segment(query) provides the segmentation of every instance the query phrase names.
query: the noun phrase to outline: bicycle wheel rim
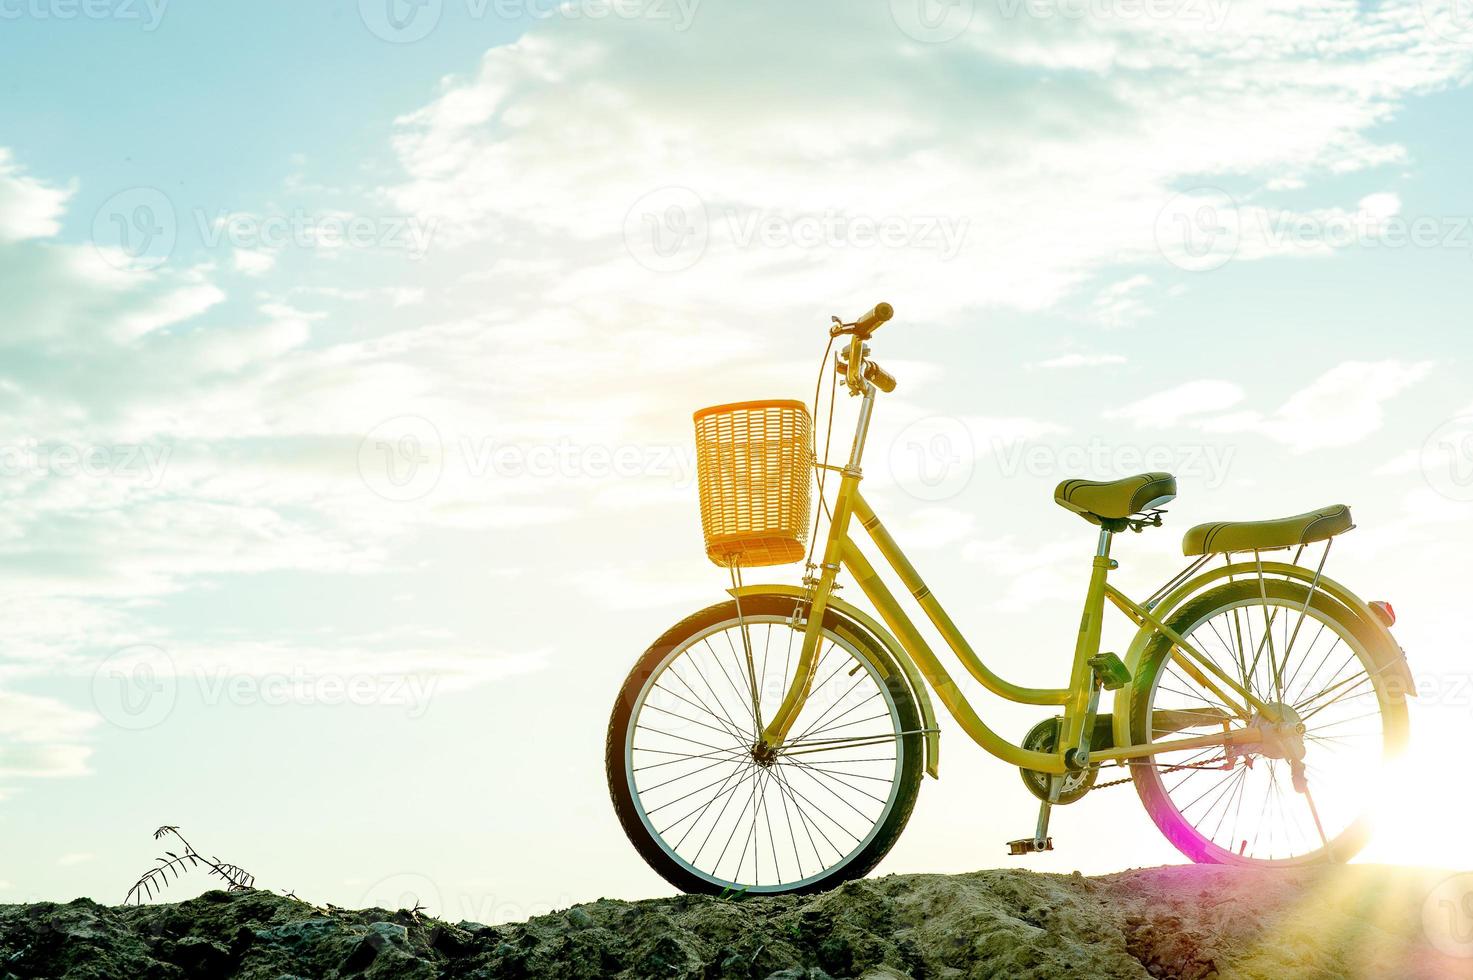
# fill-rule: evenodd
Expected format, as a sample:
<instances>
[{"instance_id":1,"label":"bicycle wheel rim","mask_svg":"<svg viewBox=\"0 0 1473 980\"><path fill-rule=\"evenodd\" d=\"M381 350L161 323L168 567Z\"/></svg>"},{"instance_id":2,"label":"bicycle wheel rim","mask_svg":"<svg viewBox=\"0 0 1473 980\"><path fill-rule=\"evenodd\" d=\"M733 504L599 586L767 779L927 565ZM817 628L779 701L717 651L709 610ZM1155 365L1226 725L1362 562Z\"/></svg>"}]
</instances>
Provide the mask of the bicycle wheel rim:
<instances>
[{"instance_id":1,"label":"bicycle wheel rim","mask_svg":"<svg viewBox=\"0 0 1473 980\"><path fill-rule=\"evenodd\" d=\"M1293 706L1308 700L1299 712L1306 727L1304 763L1309 795L1294 789L1292 763L1286 758L1266 758L1247 747L1231 770L1208 767L1233 751L1217 747L1163 754L1137 763L1167 812L1157 822L1177 847L1197 859L1221 863L1291 866L1351 855L1367 837L1375 799L1374 780L1365 778L1394 752L1387 707L1376 679L1384 671L1340 610L1310 603L1304 598L1254 594L1219 603L1179 631L1224 670L1239 638L1245 640L1246 684L1241 673L1228 672L1264 700ZM1149 740L1209 734L1222 728L1206 725L1162 731L1156 727L1156 711L1224 706L1169 659L1163 659L1153 675L1147 695ZM1288 689L1276 690L1266 648L1255 664L1254 650L1268 646L1260 629L1269 609L1269 635L1281 643L1276 655L1288 663L1278 678ZM1371 681L1352 698L1334 701L1328 708L1314 702L1320 693L1357 674ZM1191 697L1163 698L1164 689Z\"/></svg>"},{"instance_id":2,"label":"bicycle wheel rim","mask_svg":"<svg viewBox=\"0 0 1473 980\"><path fill-rule=\"evenodd\" d=\"M783 748L803 755L782 755L764 778L750 775L754 767L740 756L754 740L752 720L721 743L715 730L701 729L697 744L689 745L693 773L711 761L708 753L724 751L732 763L707 770L715 777L712 798L685 809L698 814L720 798L714 795L731 786L721 780L745 770L746 788L725 800L743 816L751 840L733 839L728 851L738 858L712 861L702 845L715 837L721 816L694 832L704 819L699 815L677 834L660 814L671 800L649 797L651 785L640 782L652 767L639 761L642 750L668 754L674 749L640 743L643 717L653 694L686 655L704 644L713 657L720 645L709 642L725 634L730 640L727 679L717 675L708 689L687 674L688 686L669 685L691 697L680 708L692 712L693 690L712 697L737 676L736 627L744 621L750 633L762 689L777 703L795 667L803 631L792 629L788 617L764 614L728 618L699 630L671 649L650 672L635 698L623 738L624 774L633 810L651 841L676 865L715 888L757 893L797 891L838 874L865 855L902 797L907 755L899 708L880 668L862 647L829 628L823 629L813 689ZM831 751L816 738L846 728L853 741L876 738L883 753L848 755L842 745ZM885 782L885 792L843 792L834 769L820 770L831 761L845 762L841 775ZM743 694L737 683L729 683L727 703ZM763 642L784 639L781 652ZM776 826L786 829L782 838L773 840ZM767 852L759 856L758 839L767 843ZM869 723L865 728L847 724L852 720ZM811 739L800 746L794 739Z\"/></svg>"}]
</instances>

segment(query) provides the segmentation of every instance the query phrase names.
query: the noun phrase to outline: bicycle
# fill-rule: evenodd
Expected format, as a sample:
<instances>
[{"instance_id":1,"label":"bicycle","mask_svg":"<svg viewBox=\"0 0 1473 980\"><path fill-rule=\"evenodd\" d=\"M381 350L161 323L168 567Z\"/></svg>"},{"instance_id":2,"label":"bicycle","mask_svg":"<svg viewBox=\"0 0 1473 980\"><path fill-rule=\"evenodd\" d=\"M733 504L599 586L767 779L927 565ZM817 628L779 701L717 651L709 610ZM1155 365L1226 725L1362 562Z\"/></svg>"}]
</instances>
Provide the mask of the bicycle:
<instances>
[{"instance_id":1,"label":"bicycle","mask_svg":"<svg viewBox=\"0 0 1473 980\"><path fill-rule=\"evenodd\" d=\"M1014 856L1054 849L1048 828L1052 807L1075 803L1097 788L1131 781L1157 828L1194 862L1270 866L1346 860L1364 845L1376 785L1368 773L1405 747L1413 680L1404 653L1389 631L1396 617L1388 602L1365 602L1323 573L1333 540L1354 526L1343 504L1276 521L1206 523L1188 530L1182 549L1191 562L1141 603L1108 582L1114 536L1158 526L1178 487L1171 474L1157 472L1108 481L1065 480L1055 491L1055 501L1099 529L1068 686L1036 689L1007 682L978 656L860 492L862 458L877 394L893 391L897 381L871 358L869 341L894 311L882 304L850 324L834 317L812 415L801 401L767 401L718 406L695 413L702 513L708 556L732 574L731 598L677 622L650 646L624 682L607 730L606 765L611 799L630 842L653 869L682 891L719 894L809 892L865 875L884 857L906 825L924 772L938 777L939 729L928 686L962 729L987 752L1016 767L1041 806L1033 835L1007 843ZM1010 701L1059 709L1013 744L985 724L850 534L857 522L974 681ZM834 343L829 435L838 383L861 401L847 465L819 461L813 421ZM1101 650L1101 622L1108 602L1138 627L1125 657ZM741 569L802 561L808 559L801 585L743 585ZM830 526L817 564L818 520L808 538L813 473ZM879 613L878 619L836 595L845 570ZM1106 764L1127 770L1125 779L1096 783ZM1324 542L1317 565L1300 564L1308 546ZM1291 561L1265 561L1263 553L1297 548ZM830 474L840 478L832 508L823 493ZM1101 712L1102 691L1111 693L1111 711Z\"/></svg>"}]
</instances>

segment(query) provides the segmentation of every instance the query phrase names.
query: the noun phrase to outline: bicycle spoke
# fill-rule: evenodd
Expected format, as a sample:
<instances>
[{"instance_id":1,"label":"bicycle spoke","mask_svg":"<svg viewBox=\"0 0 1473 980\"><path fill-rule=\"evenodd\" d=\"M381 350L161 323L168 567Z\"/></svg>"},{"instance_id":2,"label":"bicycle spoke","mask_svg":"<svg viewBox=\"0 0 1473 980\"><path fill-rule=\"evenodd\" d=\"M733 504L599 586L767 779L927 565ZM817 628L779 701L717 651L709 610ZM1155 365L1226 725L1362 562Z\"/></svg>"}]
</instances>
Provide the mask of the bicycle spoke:
<instances>
[{"instance_id":1,"label":"bicycle spoke","mask_svg":"<svg viewBox=\"0 0 1473 980\"><path fill-rule=\"evenodd\" d=\"M692 816L696 816L696 820L686 832L686 836L700 823L700 815L704 815L714 803L743 784L751 770L747 767L738 767L731 772L722 783L721 787L709 803L700 804L678 819L657 832L662 836L681 824ZM739 775L742 777L735 783L731 782L732 778ZM677 849L685 838L684 834L677 844Z\"/></svg>"},{"instance_id":2,"label":"bicycle spoke","mask_svg":"<svg viewBox=\"0 0 1473 980\"><path fill-rule=\"evenodd\" d=\"M749 700L749 696L744 696L737 682L731 676L720 656L707 639L705 644L722 675L726 679L737 699L744 707L752 723L752 732L755 739L758 732L756 716L753 703Z\"/></svg>"},{"instance_id":3,"label":"bicycle spoke","mask_svg":"<svg viewBox=\"0 0 1473 980\"><path fill-rule=\"evenodd\" d=\"M836 859L842 858L844 853L828 836L818 824L816 820L810 821L806 813L797 801L801 794L797 793L788 783L785 776L780 769L775 769L777 782L782 790L788 797L793 799L795 808L798 812L816 857L821 863L824 859L819 853L816 843L812 838L812 831L817 830L819 834L834 853Z\"/></svg>"},{"instance_id":4,"label":"bicycle spoke","mask_svg":"<svg viewBox=\"0 0 1473 980\"><path fill-rule=\"evenodd\" d=\"M861 707L873 701L883 699L882 692L877 691L856 703L849 708L837 715L821 728L813 729L811 725L806 733L815 736L819 735L834 728L839 720ZM888 711L883 714L874 717L889 718ZM849 726L836 726L840 728Z\"/></svg>"},{"instance_id":5,"label":"bicycle spoke","mask_svg":"<svg viewBox=\"0 0 1473 980\"><path fill-rule=\"evenodd\" d=\"M791 764L799 766L809 772L821 775L830 780L836 782L877 802L883 806L886 801L856 786L849 784L846 778L842 778L829 771L808 764L802 761L796 760L792 763L778 763L782 764ZM847 778L854 778L852 773Z\"/></svg>"},{"instance_id":6,"label":"bicycle spoke","mask_svg":"<svg viewBox=\"0 0 1473 980\"><path fill-rule=\"evenodd\" d=\"M761 732L763 726L760 707L760 696L747 624L744 622L737 628L742 640L743 651L741 655L737 653L729 630L726 634L727 640L737 664L739 676L744 658L745 662L751 710L754 723L754 735Z\"/></svg>"},{"instance_id":7,"label":"bicycle spoke","mask_svg":"<svg viewBox=\"0 0 1473 980\"><path fill-rule=\"evenodd\" d=\"M655 763L645 766L633 767L633 771L638 772L686 761L705 759L721 754L735 756L745 754L745 749L723 749L694 755L636 746L633 751L639 751L662 755L675 755L680 757L665 762Z\"/></svg>"},{"instance_id":8,"label":"bicycle spoke","mask_svg":"<svg viewBox=\"0 0 1473 980\"><path fill-rule=\"evenodd\" d=\"M730 731L693 719L653 704L647 704L648 708L679 719L688 723L703 727L722 735L731 735Z\"/></svg>"},{"instance_id":9,"label":"bicycle spoke","mask_svg":"<svg viewBox=\"0 0 1473 980\"><path fill-rule=\"evenodd\" d=\"M738 741L744 740L742 729L728 713L719 714L704 701L695 690L674 668L665 672L681 683L705 712L710 716L717 719ZM686 700L673 690L662 688L657 684L657 688L668 691L672 696Z\"/></svg>"},{"instance_id":10,"label":"bicycle spoke","mask_svg":"<svg viewBox=\"0 0 1473 980\"><path fill-rule=\"evenodd\" d=\"M654 732L654 733L692 743L710 749L720 750L723 748L683 736L642 725L636 725L637 729Z\"/></svg>"},{"instance_id":11,"label":"bicycle spoke","mask_svg":"<svg viewBox=\"0 0 1473 980\"><path fill-rule=\"evenodd\" d=\"M667 779L662 782L644 788L644 792L652 792L666 786L687 778L715 767L736 760L721 760L719 759L695 770Z\"/></svg>"},{"instance_id":12,"label":"bicycle spoke","mask_svg":"<svg viewBox=\"0 0 1473 980\"><path fill-rule=\"evenodd\" d=\"M716 693L714 688L706 677L705 675L705 671L699 669L697 665L694 664L694 656L691 659L692 666L696 668L696 672L711 695L714 701L719 704L723 703L721 699ZM726 716L740 732L742 730L742 726L736 726L735 720L730 718L729 712ZM672 664L671 672L678 676L679 675Z\"/></svg>"}]
</instances>

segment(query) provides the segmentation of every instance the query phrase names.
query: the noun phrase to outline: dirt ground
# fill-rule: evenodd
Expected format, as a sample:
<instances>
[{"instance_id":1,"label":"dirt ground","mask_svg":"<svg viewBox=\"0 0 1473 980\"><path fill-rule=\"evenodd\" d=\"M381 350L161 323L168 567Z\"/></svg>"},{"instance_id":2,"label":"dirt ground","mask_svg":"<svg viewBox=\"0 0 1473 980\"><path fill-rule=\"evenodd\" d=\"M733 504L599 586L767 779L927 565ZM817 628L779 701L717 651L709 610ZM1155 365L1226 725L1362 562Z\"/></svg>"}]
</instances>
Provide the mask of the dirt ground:
<instances>
[{"instance_id":1,"label":"dirt ground","mask_svg":"<svg viewBox=\"0 0 1473 980\"><path fill-rule=\"evenodd\" d=\"M422 977L693 978L994 977L1473 978L1473 877L1444 870L1356 866L1277 873L1189 866L1137 870L1096 878L1006 870L954 875L891 876L855 882L819 896L733 899L682 897L631 902L600 900L519 924L492 927L470 923L451 924L402 912L323 910L270 892L211 893L184 903L117 909L84 901L0 907L0 978L251 978Z\"/></svg>"}]
</instances>

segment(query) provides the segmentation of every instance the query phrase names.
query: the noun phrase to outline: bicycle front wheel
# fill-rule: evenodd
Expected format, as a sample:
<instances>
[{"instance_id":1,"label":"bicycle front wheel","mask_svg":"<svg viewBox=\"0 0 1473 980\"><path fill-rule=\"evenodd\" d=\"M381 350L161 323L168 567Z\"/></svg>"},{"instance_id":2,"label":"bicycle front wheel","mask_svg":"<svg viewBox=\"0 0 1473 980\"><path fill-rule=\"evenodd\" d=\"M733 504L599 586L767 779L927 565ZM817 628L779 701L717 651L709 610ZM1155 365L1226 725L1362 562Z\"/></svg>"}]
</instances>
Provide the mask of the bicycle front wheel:
<instances>
[{"instance_id":1,"label":"bicycle front wheel","mask_svg":"<svg viewBox=\"0 0 1473 980\"><path fill-rule=\"evenodd\" d=\"M1220 586L1185 604L1171 626L1217 667L1266 705L1244 720L1237 708L1241 699L1205 672L1176 661L1169 641L1159 638L1145 654L1133 680L1131 718L1134 743L1221 733L1226 726L1262 725L1281 734L1258 743L1167 752L1131 763L1139 796L1159 829L1184 854L1198 863L1288 866L1350 858L1362 847L1370 832L1369 817L1381 788L1375 774L1406 743L1408 722L1399 651L1391 648L1343 604L1296 581L1255 579Z\"/></svg>"},{"instance_id":2,"label":"bicycle front wheel","mask_svg":"<svg viewBox=\"0 0 1473 980\"><path fill-rule=\"evenodd\" d=\"M714 894L730 891L771 894L822 890L867 873L887 854L909 818L918 790L923 754L917 708L902 675L864 632L830 611L824 619L812 689L785 743L773 754L757 749L760 728L772 715L794 677L806 622L806 602L770 594L730 602L707 608L671 628L648 649L624 683L610 721L606 745L606 767L611 798L627 836L650 867L682 891Z\"/></svg>"}]
</instances>

